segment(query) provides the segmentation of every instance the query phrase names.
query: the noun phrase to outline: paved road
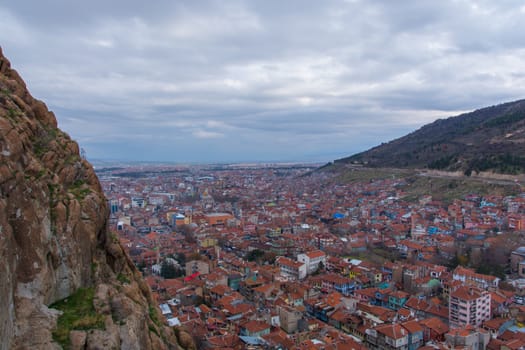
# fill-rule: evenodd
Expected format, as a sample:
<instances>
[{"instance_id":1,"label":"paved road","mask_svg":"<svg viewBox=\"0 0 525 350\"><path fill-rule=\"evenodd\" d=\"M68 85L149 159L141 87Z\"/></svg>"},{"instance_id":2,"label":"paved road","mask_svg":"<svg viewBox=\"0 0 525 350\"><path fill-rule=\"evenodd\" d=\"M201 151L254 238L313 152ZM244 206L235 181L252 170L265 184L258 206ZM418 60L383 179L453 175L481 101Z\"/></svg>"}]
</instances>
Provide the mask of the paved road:
<instances>
[{"instance_id":1,"label":"paved road","mask_svg":"<svg viewBox=\"0 0 525 350\"><path fill-rule=\"evenodd\" d=\"M423 170L418 172L419 176L435 178L456 179L465 179L477 181L486 183L490 184L494 184L507 186L511 185L516 186L523 188L523 180L517 177L513 180L509 179L505 179L493 178L486 176L477 176L473 175L471 176L467 176L462 174L448 173L450 174L442 173L433 173ZM519 176L523 178L523 175Z\"/></svg>"}]
</instances>

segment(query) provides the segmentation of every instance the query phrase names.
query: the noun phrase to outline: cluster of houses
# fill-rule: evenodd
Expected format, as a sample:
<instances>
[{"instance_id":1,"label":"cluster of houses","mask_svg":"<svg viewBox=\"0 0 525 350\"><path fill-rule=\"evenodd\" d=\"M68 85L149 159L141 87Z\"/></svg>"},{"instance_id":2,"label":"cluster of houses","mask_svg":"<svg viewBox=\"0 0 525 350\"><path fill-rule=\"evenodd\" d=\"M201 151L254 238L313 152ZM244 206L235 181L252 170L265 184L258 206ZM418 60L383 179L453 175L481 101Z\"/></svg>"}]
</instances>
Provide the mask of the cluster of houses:
<instances>
[{"instance_id":1,"label":"cluster of houses","mask_svg":"<svg viewBox=\"0 0 525 350\"><path fill-rule=\"evenodd\" d=\"M124 171L99 174L111 208L111 223L122 245L143 272L168 325L185 330L192 335L199 348L244 349L525 349L525 279L525 242L518 239L525 230L525 195L482 197L474 194L446 203L435 201L429 196L410 202L404 200L405 180L392 178L341 185L325 174L302 175L311 169L298 167L225 168L189 168ZM495 250L504 255L507 276L494 276L476 272L476 262L491 258L483 255ZM167 265L179 271L178 277L166 277ZM455 258L458 266L448 264Z\"/></svg>"}]
</instances>

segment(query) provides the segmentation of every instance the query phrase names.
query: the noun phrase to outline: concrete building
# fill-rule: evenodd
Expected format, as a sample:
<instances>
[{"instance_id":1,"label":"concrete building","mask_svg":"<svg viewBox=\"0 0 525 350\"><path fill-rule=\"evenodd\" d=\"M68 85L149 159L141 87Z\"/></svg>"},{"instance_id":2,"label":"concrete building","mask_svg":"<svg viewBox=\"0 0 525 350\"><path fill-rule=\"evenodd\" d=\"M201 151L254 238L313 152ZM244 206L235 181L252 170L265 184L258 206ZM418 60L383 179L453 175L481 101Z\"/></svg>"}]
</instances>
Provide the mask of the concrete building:
<instances>
[{"instance_id":1,"label":"concrete building","mask_svg":"<svg viewBox=\"0 0 525 350\"><path fill-rule=\"evenodd\" d=\"M143 208L146 206L146 202L144 198L140 197L132 197L131 202L132 209L133 208Z\"/></svg>"},{"instance_id":2,"label":"concrete building","mask_svg":"<svg viewBox=\"0 0 525 350\"><path fill-rule=\"evenodd\" d=\"M213 226L223 226L227 224L229 220L230 220L234 218L232 214L226 213L211 213L205 215L205 219L208 225Z\"/></svg>"},{"instance_id":3,"label":"concrete building","mask_svg":"<svg viewBox=\"0 0 525 350\"><path fill-rule=\"evenodd\" d=\"M307 274L307 269L306 264L292 260L288 258L284 257L279 257L276 262L280 269L280 275L289 279L290 280L300 280L305 278Z\"/></svg>"},{"instance_id":4,"label":"concrete building","mask_svg":"<svg viewBox=\"0 0 525 350\"><path fill-rule=\"evenodd\" d=\"M369 349L392 350L396 349L403 350L408 350L409 339L407 330L399 324L388 324L384 325L381 325L374 328L370 328L366 330L366 344Z\"/></svg>"},{"instance_id":5,"label":"concrete building","mask_svg":"<svg viewBox=\"0 0 525 350\"><path fill-rule=\"evenodd\" d=\"M319 250L313 251L298 255L297 258L298 261L306 264L308 274L311 274L317 271L321 266L326 267L326 254Z\"/></svg>"},{"instance_id":6,"label":"concrete building","mask_svg":"<svg viewBox=\"0 0 525 350\"><path fill-rule=\"evenodd\" d=\"M240 333L241 336L259 337L270 333L271 325L263 321L253 320L248 321L248 322L241 326Z\"/></svg>"},{"instance_id":7,"label":"concrete building","mask_svg":"<svg viewBox=\"0 0 525 350\"><path fill-rule=\"evenodd\" d=\"M511 268L512 272L518 272L519 270L519 264L524 261L525 261L525 247L520 247L513 251L512 251L510 259L511 259Z\"/></svg>"},{"instance_id":8,"label":"concrete building","mask_svg":"<svg viewBox=\"0 0 525 350\"><path fill-rule=\"evenodd\" d=\"M518 264L518 274L521 278L525 277L525 259Z\"/></svg>"},{"instance_id":9,"label":"concrete building","mask_svg":"<svg viewBox=\"0 0 525 350\"><path fill-rule=\"evenodd\" d=\"M473 287L461 286L450 293L449 302L449 323L451 328L455 328L470 325L480 327L485 320L489 320L491 317L491 296L489 292Z\"/></svg>"},{"instance_id":10,"label":"concrete building","mask_svg":"<svg viewBox=\"0 0 525 350\"><path fill-rule=\"evenodd\" d=\"M485 350L490 340L490 333L487 331L482 329L462 328L456 328L450 330L445 336L445 343L452 349L462 348L463 349L474 349Z\"/></svg>"},{"instance_id":11,"label":"concrete building","mask_svg":"<svg viewBox=\"0 0 525 350\"><path fill-rule=\"evenodd\" d=\"M193 260L186 263L186 276L190 276L198 272L200 275L204 275L209 274L210 268L208 263L204 261L197 260Z\"/></svg>"},{"instance_id":12,"label":"concrete building","mask_svg":"<svg viewBox=\"0 0 525 350\"><path fill-rule=\"evenodd\" d=\"M476 273L474 270L460 266L459 266L454 269L452 279L460 281L465 284L474 286L481 289L491 289L493 290L498 288L499 283L500 279L494 276Z\"/></svg>"},{"instance_id":13,"label":"concrete building","mask_svg":"<svg viewBox=\"0 0 525 350\"><path fill-rule=\"evenodd\" d=\"M346 296L350 295L354 291L356 287L354 281L348 278L335 274L326 274L321 276L322 281L321 282L321 290L328 293L336 291Z\"/></svg>"},{"instance_id":14,"label":"concrete building","mask_svg":"<svg viewBox=\"0 0 525 350\"><path fill-rule=\"evenodd\" d=\"M303 312L297 310L291 307L285 306L279 306L279 318L280 324L282 329L289 334L296 332L298 329L299 320L303 317Z\"/></svg>"}]
</instances>

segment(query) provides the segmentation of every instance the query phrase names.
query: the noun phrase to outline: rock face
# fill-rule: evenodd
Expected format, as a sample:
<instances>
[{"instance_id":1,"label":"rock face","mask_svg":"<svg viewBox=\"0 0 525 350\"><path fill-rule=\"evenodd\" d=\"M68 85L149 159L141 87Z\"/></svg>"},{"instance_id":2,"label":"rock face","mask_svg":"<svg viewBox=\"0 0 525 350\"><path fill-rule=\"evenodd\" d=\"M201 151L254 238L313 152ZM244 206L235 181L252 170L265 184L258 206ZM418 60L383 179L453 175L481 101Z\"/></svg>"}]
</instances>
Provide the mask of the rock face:
<instances>
[{"instance_id":1,"label":"rock face","mask_svg":"<svg viewBox=\"0 0 525 350\"><path fill-rule=\"evenodd\" d=\"M56 118L43 103L32 97L17 72L13 70L0 49L0 255L3 261L0 265L0 349L60 349L59 344L52 339L60 312L50 307L54 302L70 296L83 287L96 289L93 305L97 313L105 317L104 328L89 330L72 330L69 335L69 347L81 349L177 349L176 341L171 331L159 324L156 308L152 306L151 293L132 263L107 228L108 208L98 180L91 165L80 157L78 144L57 128Z\"/></svg>"}]
</instances>

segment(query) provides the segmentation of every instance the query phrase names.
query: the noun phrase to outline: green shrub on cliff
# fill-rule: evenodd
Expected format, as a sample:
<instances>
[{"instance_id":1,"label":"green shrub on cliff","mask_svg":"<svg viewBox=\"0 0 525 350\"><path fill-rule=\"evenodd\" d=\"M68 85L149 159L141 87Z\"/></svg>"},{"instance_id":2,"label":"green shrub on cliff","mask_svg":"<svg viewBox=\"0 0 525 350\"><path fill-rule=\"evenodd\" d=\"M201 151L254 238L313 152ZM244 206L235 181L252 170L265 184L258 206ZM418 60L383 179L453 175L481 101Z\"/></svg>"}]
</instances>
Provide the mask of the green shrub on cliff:
<instances>
[{"instance_id":1,"label":"green shrub on cliff","mask_svg":"<svg viewBox=\"0 0 525 350\"><path fill-rule=\"evenodd\" d=\"M53 339L66 349L69 348L69 331L75 330L104 329L104 315L97 314L93 305L94 292L94 288L80 288L74 294L49 306L64 313L58 319L57 324L57 328L53 333Z\"/></svg>"}]
</instances>

